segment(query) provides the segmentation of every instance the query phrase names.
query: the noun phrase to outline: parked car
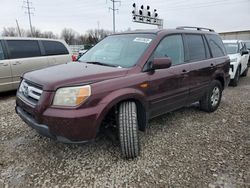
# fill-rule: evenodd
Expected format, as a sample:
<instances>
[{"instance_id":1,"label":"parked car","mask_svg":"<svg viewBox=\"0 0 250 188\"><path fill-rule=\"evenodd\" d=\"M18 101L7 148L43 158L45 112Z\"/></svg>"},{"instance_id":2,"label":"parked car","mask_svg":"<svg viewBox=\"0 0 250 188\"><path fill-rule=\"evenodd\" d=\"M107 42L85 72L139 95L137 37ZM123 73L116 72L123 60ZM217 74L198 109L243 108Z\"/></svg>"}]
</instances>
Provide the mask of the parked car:
<instances>
[{"instance_id":1,"label":"parked car","mask_svg":"<svg viewBox=\"0 0 250 188\"><path fill-rule=\"evenodd\" d=\"M80 49L84 48L85 45L69 45L69 47L72 53L72 61L77 61L78 60L79 52Z\"/></svg>"},{"instance_id":2,"label":"parked car","mask_svg":"<svg viewBox=\"0 0 250 188\"><path fill-rule=\"evenodd\" d=\"M248 48L249 53L250 54L250 40L247 40L243 42L245 43L247 50ZM250 65L250 55L249 55L248 64L248 68Z\"/></svg>"},{"instance_id":3,"label":"parked car","mask_svg":"<svg viewBox=\"0 0 250 188\"><path fill-rule=\"evenodd\" d=\"M85 47L83 48L81 48L78 52L78 56L77 60L83 55L90 49L95 45L91 44L87 44L83 46Z\"/></svg>"},{"instance_id":4,"label":"parked car","mask_svg":"<svg viewBox=\"0 0 250 188\"><path fill-rule=\"evenodd\" d=\"M127 158L133 158L139 155L139 145L138 130L145 131L149 119L177 109L199 100L201 109L208 112L216 111L220 103L223 89L228 85L230 78L229 73L230 61L226 53L221 39L217 33L210 29L178 27L177 29L167 30L149 30L115 34L107 37L92 48L79 59L79 63L66 64L31 72L24 74L21 84L17 92L16 107L17 114L30 126L43 135L65 143L80 143L94 140L97 134L104 126L113 128L119 136L122 155Z\"/></svg>"},{"instance_id":5,"label":"parked car","mask_svg":"<svg viewBox=\"0 0 250 188\"><path fill-rule=\"evenodd\" d=\"M240 76L247 76L248 70L248 65L249 53L247 49L245 43L244 45L243 41L237 40L223 40L224 45L228 54L230 58L231 63L230 64L230 74L231 82L230 82L232 86L237 86L239 81Z\"/></svg>"},{"instance_id":6,"label":"parked car","mask_svg":"<svg viewBox=\"0 0 250 188\"><path fill-rule=\"evenodd\" d=\"M0 40L0 92L6 91L13 90L17 89L19 84L21 75L25 73L30 71L39 69L54 65L62 64L71 61L71 57L69 49L67 45L64 41L51 39L31 38L21 38L11 37L13 38L6 37L2 37Z\"/></svg>"}]
</instances>

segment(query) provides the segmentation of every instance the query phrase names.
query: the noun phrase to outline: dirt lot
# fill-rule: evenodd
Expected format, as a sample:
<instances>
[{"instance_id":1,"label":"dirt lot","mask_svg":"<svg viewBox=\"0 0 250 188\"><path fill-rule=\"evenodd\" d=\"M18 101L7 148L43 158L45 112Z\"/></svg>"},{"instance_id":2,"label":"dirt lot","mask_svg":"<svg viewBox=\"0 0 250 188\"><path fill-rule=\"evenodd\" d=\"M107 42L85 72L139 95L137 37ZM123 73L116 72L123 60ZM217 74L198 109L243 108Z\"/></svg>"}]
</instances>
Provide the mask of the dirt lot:
<instances>
[{"instance_id":1,"label":"dirt lot","mask_svg":"<svg viewBox=\"0 0 250 188\"><path fill-rule=\"evenodd\" d=\"M8 93L0 96L0 187L100 187L212 187L250 187L250 77L240 79L240 84L237 88L230 87L225 90L221 105L215 113L209 114L201 111L194 105L182 109L151 120L147 132L140 134L142 153L137 159L128 161L121 158L118 146L102 135L97 138L96 142L82 145L68 145L56 142L40 136L19 119L14 111L15 101L15 93Z\"/></svg>"}]
</instances>

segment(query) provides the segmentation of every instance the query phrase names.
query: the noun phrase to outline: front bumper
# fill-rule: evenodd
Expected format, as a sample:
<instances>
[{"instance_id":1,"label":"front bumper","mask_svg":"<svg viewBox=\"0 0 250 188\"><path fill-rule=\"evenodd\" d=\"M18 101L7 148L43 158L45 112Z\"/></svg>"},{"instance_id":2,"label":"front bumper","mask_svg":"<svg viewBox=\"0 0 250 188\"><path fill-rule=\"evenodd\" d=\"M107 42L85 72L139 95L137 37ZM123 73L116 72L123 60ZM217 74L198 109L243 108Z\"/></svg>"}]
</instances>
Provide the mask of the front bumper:
<instances>
[{"instance_id":1,"label":"front bumper","mask_svg":"<svg viewBox=\"0 0 250 188\"><path fill-rule=\"evenodd\" d=\"M62 109L47 107L49 108L43 108L41 104L37 104L36 106L31 106L24 100L17 95L16 108L16 113L21 117L23 121L38 132L39 134L64 143L82 143L94 140L98 131L99 125L99 113L100 105L98 108L76 109Z\"/></svg>"},{"instance_id":2,"label":"front bumper","mask_svg":"<svg viewBox=\"0 0 250 188\"><path fill-rule=\"evenodd\" d=\"M54 139L56 139L56 136L51 134L49 130L49 127L47 125L39 124L33 119L31 115L30 115L22 109L20 107L16 106L15 108L16 112L21 118L24 122L32 128L34 129L40 134L47 137Z\"/></svg>"},{"instance_id":3,"label":"front bumper","mask_svg":"<svg viewBox=\"0 0 250 188\"><path fill-rule=\"evenodd\" d=\"M85 143L91 140L76 141L72 140L71 140L63 136L56 135L50 132L49 126L42 124L37 123L32 116L20 108L21 107L16 106L16 112L21 118L24 122L32 128L36 130L40 135L50 138L54 140L56 140L60 142L67 143Z\"/></svg>"}]
</instances>

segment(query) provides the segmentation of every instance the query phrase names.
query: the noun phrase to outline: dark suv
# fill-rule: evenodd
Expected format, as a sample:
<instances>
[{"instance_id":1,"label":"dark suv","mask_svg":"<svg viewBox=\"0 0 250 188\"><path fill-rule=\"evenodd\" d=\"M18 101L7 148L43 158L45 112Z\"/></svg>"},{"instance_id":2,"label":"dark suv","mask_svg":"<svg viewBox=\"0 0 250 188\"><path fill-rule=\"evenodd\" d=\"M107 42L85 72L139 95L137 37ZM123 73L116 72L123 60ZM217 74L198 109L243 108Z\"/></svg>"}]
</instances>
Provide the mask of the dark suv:
<instances>
[{"instance_id":1,"label":"dark suv","mask_svg":"<svg viewBox=\"0 0 250 188\"><path fill-rule=\"evenodd\" d=\"M219 107L223 89L228 85L230 61L226 53L221 39L213 30L202 28L180 27L172 30L138 31L111 35L105 38L80 58L79 62L60 65L24 74L21 84L17 92L16 111L24 121L42 135L67 143L81 143L95 139L98 132L103 126L109 126L116 130L119 137L122 153L125 158L133 158L139 155L139 149L138 130L145 130L149 119L182 107L199 100L201 109L211 113Z\"/></svg>"}]
</instances>

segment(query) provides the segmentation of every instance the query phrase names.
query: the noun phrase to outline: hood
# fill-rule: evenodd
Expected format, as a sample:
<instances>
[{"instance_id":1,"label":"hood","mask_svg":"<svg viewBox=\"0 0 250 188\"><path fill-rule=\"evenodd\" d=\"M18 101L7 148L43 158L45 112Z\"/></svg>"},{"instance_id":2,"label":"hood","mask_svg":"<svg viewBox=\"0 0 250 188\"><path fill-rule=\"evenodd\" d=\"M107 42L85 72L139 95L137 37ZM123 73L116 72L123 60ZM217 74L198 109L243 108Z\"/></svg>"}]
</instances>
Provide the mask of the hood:
<instances>
[{"instance_id":1,"label":"hood","mask_svg":"<svg viewBox=\"0 0 250 188\"><path fill-rule=\"evenodd\" d=\"M239 58L240 54L228 54L228 55L230 59L230 60L237 59Z\"/></svg>"},{"instance_id":2,"label":"hood","mask_svg":"<svg viewBox=\"0 0 250 188\"><path fill-rule=\"evenodd\" d=\"M24 74L24 79L28 80L34 83L41 85L45 91L54 91L60 87L85 84L101 81L113 78L125 76L128 69L122 68L111 67L98 65L82 63L78 63L69 63L46 68L44 69L34 71Z\"/></svg>"}]
</instances>

